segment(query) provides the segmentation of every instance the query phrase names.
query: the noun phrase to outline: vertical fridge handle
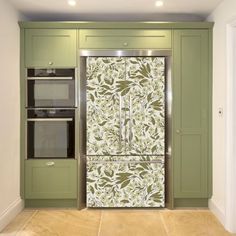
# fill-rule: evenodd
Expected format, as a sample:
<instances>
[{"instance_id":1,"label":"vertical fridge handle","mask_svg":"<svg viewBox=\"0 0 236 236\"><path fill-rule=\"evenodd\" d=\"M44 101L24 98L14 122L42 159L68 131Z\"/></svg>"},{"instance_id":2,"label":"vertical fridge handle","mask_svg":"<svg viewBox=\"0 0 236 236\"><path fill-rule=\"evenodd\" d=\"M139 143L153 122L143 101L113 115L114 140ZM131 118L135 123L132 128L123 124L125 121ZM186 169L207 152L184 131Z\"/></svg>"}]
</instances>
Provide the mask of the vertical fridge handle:
<instances>
[{"instance_id":1,"label":"vertical fridge handle","mask_svg":"<svg viewBox=\"0 0 236 236\"><path fill-rule=\"evenodd\" d=\"M129 99L129 148L131 152L132 149L132 99L130 94Z\"/></svg>"},{"instance_id":2,"label":"vertical fridge handle","mask_svg":"<svg viewBox=\"0 0 236 236\"><path fill-rule=\"evenodd\" d=\"M119 137L120 147L121 149L122 135L122 129L121 131L122 123L122 119L121 115L122 111L122 99L120 94L119 99Z\"/></svg>"}]
</instances>

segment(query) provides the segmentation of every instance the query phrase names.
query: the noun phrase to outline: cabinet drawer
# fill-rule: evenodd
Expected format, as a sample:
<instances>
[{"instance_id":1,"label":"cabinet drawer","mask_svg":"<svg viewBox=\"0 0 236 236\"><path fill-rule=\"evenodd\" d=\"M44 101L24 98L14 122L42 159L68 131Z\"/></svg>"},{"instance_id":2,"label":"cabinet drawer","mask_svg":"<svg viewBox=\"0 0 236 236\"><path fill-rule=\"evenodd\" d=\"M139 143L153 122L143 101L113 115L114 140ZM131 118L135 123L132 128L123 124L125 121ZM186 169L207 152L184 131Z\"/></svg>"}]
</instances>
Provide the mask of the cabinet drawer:
<instances>
[{"instance_id":1,"label":"cabinet drawer","mask_svg":"<svg viewBox=\"0 0 236 236\"><path fill-rule=\"evenodd\" d=\"M164 183L165 179L164 170L164 157L156 157L144 156L140 157L136 156L131 156L123 157L123 161L121 156L97 156L95 161L87 158L87 207L165 207L165 198Z\"/></svg>"},{"instance_id":2,"label":"cabinet drawer","mask_svg":"<svg viewBox=\"0 0 236 236\"><path fill-rule=\"evenodd\" d=\"M25 160L25 193L26 199L73 199L77 198L77 160Z\"/></svg>"},{"instance_id":3,"label":"cabinet drawer","mask_svg":"<svg viewBox=\"0 0 236 236\"><path fill-rule=\"evenodd\" d=\"M167 49L171 48L171 30L131 30L125 29L123 30L80 30L80 48L83 49L126 49L124 48L131 49Z\"/></svg>"},{"instance_id":4,"label":"cabinet drawer","mask_svg":"<svg viewBox=\"0 0 236 236\"><path fill-rule=\"evenodd\" d=\"M28 67L58 68L63 67L63 68L68 67L76 67L76 30L60 29L26 29L25 34L25 66Z\"/></svg>"}]
</instances>

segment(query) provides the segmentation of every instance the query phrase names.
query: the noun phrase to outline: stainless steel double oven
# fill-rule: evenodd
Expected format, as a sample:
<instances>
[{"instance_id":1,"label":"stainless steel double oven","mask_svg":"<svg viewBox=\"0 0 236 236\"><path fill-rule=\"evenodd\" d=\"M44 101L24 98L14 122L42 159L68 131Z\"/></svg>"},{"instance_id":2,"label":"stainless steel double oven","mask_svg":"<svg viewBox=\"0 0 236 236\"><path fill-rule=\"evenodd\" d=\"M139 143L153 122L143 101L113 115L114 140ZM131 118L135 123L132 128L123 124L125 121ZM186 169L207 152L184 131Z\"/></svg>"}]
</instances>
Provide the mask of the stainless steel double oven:
<instances>
[{"instance_id":1,"label":"stainless steel double oven","mask_svg":"<svg viewBox=\"0 0 236 236\"><path fill-rule=\"evenodd\" d=\"M77 107L76 90L76 69L27 69L26 90L27 126L27 159L56 159L75 158L75 108Z\"/></svg>"}]
</instances>

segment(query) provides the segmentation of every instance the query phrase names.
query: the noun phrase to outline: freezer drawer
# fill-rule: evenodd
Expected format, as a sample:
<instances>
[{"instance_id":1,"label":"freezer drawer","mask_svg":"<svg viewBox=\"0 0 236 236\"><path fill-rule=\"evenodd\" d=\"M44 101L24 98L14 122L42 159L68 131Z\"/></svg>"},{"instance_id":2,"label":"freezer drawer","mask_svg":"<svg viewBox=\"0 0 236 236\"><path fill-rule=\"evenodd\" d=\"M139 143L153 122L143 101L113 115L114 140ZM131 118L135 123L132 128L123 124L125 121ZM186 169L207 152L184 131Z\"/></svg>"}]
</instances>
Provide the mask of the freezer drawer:
<instances>
[{"instance_id":1,"label":"freezer drawer","mask_svg":"<svg viewBox=\"0 0 236 236\"><path fill-rule=\"evenodd\" d=\"M87 160L87 207L165 207L165 189L164 160L164 156L154 157L144 156L146 157L128 157L124 158L111 156L112 157L101 157L89 158Z\"/></svg>"}]
</instances>

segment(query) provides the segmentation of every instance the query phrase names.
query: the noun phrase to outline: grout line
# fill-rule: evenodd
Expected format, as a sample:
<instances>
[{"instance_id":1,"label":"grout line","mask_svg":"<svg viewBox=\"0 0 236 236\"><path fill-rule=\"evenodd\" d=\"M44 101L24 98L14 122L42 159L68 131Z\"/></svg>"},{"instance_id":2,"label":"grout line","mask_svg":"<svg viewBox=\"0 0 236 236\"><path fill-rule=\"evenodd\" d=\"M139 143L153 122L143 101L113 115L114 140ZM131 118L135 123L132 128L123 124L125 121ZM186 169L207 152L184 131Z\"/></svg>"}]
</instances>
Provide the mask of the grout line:
<instances>
[{"instance_id":1,"label":"grout line","mask_svg":"<svg viewBox=\"0 0 236 236\"><path fill-rule=\"evenodd\" d=\"M161 220L165 230L167 236L169 235L168 230L168 228L163 217L161 212L159 212Z\"/></svg>"},{"instance_id":2,"label":"grout line","mask_svg":"<svg viewBox=\"0 0 236 236\"><path fill-rule=\"evenodd\" d=\"M19 232L20 234L21 232L28 224L35 216L38 212L38 210L34 210L36 211L28 218L30 219L27 219L25 223L20 227L16 234L17 236Z\"/></svg>"},{"instance_id":3,"label":"grout line","mask_svg":"<svg viewBox=\"0 0 236 236\"><path fill-rule=\"evenodd\" d=\"M101 228L103 215L103 211L101 211L100 223L99 224L98 232L97 236L100 236Z\"/></svg>"}]
</instances>

